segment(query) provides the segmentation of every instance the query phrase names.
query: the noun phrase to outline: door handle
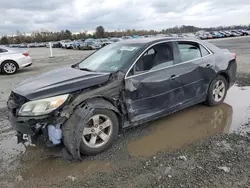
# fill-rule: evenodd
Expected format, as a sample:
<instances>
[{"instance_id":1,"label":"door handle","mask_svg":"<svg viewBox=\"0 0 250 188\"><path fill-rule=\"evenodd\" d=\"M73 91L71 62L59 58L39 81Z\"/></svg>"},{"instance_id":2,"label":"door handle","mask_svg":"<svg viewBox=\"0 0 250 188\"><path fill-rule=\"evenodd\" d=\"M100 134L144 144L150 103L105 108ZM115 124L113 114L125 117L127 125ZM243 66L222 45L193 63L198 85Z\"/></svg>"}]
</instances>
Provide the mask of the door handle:
<instances>
[{"instance_id":1,"label":"door handle","mask_svg":"<svg viewBox=\"0 0 250 188\"><path fill-rule=\"evenodd\" d=\"M204 67L207 68L211 68L213 66L210 64L208 64Z\"/></svg>"},{"instance_id":2,"label":"door handle","mask_svg":"<svg viewBox=\"0 0 250 188\"><path fill-rule=\"evenodd\" d=\"M173 80L179 77L178 75L171 75L170 79Z\"/></svg>"}]
</instances>

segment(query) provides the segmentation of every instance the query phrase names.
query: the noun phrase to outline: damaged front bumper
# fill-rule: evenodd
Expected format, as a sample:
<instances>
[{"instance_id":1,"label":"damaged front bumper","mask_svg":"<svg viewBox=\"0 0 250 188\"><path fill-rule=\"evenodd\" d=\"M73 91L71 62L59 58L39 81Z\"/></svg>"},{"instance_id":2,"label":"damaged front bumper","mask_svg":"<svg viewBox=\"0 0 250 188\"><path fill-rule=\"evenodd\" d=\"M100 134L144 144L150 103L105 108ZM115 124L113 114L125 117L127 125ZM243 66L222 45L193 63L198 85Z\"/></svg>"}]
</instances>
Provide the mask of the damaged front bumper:
<instances>
[{"instance_id":1,"label":"damaged front bumper","mask_svg":"<svg viewBox=\"0 0 250 188\"><path fill-rule=\"evenodd\" d=\"M17 141L18 143L22 142L23 143L27 141L29 139L24 139L25 135L28 135L31 142L35 144L38 138L42 136L47 144L48 146L60 144L62 136L61 125L64 121L62 117L58 116L59 117L52 116L52 117L48 115L46 116L34 117L18 117L14 115L11 109L9 109L8 116L8 118L12 126L17 132Z\"/></svg>"}]
</instances>

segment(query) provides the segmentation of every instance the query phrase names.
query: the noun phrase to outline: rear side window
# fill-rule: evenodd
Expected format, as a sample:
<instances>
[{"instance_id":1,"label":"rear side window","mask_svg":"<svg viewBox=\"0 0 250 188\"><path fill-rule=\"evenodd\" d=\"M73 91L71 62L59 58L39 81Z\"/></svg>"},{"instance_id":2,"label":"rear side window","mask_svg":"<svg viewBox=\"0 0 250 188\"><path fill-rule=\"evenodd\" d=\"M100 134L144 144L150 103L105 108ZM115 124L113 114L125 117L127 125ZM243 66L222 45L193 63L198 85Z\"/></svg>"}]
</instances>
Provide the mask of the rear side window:
<instances>
[{"instance_id":1,"label":"rear side window","mask_svg":"<svg viewBox=\"0 0 250 188\"><path fill-rule=\"evenodd\" d=\"M200 58L202 57L199 47L199 44L192 42L178 42L178 45L179 49L182 62L184 62Z\"/></svg>"},{"instance_id":2,"label":"rear side window","mask_svg":"<svg viewBox=\"0 0 250 188\"><path fill-rule=\"evenodd\" d=\"M202 56L202 57L206 56L210 54L208 50L204 47L201 45L200 44L200 49Z\"/></svg>"},{"instance_id":3,"label":"rear side window","mask_svg":"<svg viewBox=\"0 0 250 188\"><path fill-rule=\"evenodd\" d=\"M8 50L0 48L0 53L8 52Z\"/></svg>"},{"instance_id":4,"label":"rear side window","mask_svg":"<svg viewBox=\"0 0 250 188\"><path fill-rule=\"evenodd\" d=\"M184 62L193 60L206 56L210 54L208 50L206 48L199 44L195 42L183 41L179 41L181 42L178 42L179 51L180 51L181 62Z\"/></svg>"}]
</instances>

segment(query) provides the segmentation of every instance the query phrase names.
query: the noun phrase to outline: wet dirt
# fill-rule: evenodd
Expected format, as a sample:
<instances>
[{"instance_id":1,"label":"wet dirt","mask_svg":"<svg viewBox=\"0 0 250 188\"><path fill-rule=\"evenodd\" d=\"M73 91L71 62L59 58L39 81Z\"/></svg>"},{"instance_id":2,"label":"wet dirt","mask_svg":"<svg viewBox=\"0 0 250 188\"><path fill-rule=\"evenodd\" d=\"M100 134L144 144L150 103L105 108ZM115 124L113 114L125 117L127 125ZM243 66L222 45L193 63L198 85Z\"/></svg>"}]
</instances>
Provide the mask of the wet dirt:
<instances>
[{"instance_id":1,"label":"wet dirt","mask_svg":"<svg viewBox=\"0 0 250 188\"><path fill-rule=\"evenodd\" d=\"M101 172L105 173L109 173L133 163L140 159L156 155L157 153L165 151L170 151L188 146L194 142L222 133L229 133L236 132L242 134L246 133L250 128L248 124L250 116L249 110L250 106L250 102L248 98L250 95L250 87L241 87L233 86L229 91L224 104L216 107L208 107L202 104L194 106L173 114L150 123L123 131L114 147L98 156L85 158L83 162L79 163L73 163L63 159L52 157L58 155L63 147L47 148L39 146L25 146L22 144L16 144L15 132L11 130L10 126L7 120L3 117L1 124L2 129L0 136L0 162L1 166L0 173L0 180L7 187L11 187L14 185L22 186L37 185L46 187L49 184L66 181L75 181L75 179L83 179L89 177L93 174ZM134 159L129 160L130 156Z\"/></svg>"}]
</instances>

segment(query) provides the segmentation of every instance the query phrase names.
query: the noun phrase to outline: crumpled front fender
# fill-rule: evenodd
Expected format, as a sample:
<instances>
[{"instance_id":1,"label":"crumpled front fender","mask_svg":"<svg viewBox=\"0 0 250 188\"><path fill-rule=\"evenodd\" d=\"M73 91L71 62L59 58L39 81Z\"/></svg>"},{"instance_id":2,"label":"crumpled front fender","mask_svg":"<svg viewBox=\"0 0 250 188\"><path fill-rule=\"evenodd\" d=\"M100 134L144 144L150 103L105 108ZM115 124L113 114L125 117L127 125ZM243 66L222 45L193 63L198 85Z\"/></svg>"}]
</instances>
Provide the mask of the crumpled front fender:
<instances>
[{"instance_id":1,"label":"crumpled front fender","mask_svg":"<svg viewBox=\"0 0 250 188\"><path fill-rule=\"evenodd\" d=\"M107 101L99 98L94 98L96 99L90 99L86 100L83 104L77 107L68 120L64 123L62 127L63 133L63 142L67 150L71 155L74 161L75 160L82 160L81 154L80 151L80 145L82 137L83 130L85 125L86 125L88 120L90 119L93 114L94 109L98 108L111 110L119 114L119 112L117 108Z\"/></svg>"}]
</instances>

